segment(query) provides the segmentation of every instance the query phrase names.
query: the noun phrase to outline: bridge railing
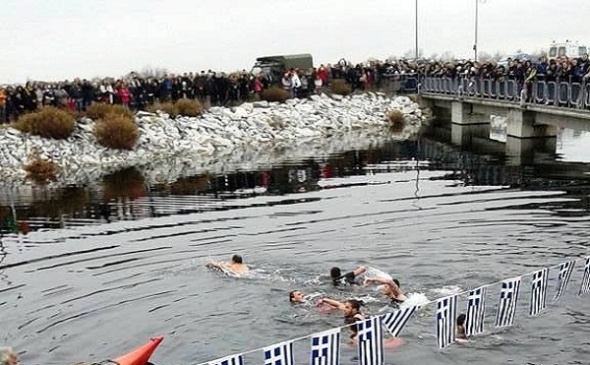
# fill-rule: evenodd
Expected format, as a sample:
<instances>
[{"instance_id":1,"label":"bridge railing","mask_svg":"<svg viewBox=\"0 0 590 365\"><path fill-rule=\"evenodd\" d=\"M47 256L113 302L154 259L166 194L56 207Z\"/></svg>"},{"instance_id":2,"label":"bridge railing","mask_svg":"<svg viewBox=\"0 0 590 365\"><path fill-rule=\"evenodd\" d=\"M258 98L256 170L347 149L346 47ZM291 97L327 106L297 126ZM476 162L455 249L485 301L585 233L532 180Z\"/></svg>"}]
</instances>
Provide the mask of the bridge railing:
<instances>
[{"instance_id":1,"label":"bridge railing","mask_svg":"<svg viewBox=\"0 0 590 365\"><path fill-rule=\"evenodd\" d=\"M516 80L508 80L500 81L492 79L475 78L421 77L419 87L419 92L435 93L456 96L462 96L536 104L579 109L590 109L590 81L574 82L570 80L562 80L558 79L554 81L538 80L528 83L523 83Z\"/></svg>"}]
</instances>

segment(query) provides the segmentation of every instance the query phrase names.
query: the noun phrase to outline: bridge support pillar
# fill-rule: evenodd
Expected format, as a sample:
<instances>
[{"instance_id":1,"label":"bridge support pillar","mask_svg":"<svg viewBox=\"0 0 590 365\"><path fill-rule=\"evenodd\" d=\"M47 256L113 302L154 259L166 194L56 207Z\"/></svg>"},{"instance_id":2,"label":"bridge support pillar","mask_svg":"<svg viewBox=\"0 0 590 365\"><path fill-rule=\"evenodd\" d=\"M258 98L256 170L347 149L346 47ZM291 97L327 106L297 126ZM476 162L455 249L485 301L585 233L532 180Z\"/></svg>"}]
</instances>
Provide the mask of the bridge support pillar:
<instances>
[{"instance_id":1,"label":"bridge support pillar","mask_svg":"<svg viewBox=\"0 0 590 365\"><path fill-rule=\"evenodd\" d=\"M471 138L476 137L489 138L490 130L489 115L487 118L485 115L473 113L473 105L454 100L451 104L451 128L452 144L461 145Z\"/></svg>"},{"instance_id":2,"label":"bridge support pillar","mask_svg":"<svg viewBox=\"0 0 590 365\"><path fill-rule=\"evenodd\" d=\"M536 124L535 121L536 117L536 113L531 111L520 109L512 108L508 110L507 119L507 136L519 138L555 138L557 133L556 127L549 125Z\"/></svg>"}]
</instances>

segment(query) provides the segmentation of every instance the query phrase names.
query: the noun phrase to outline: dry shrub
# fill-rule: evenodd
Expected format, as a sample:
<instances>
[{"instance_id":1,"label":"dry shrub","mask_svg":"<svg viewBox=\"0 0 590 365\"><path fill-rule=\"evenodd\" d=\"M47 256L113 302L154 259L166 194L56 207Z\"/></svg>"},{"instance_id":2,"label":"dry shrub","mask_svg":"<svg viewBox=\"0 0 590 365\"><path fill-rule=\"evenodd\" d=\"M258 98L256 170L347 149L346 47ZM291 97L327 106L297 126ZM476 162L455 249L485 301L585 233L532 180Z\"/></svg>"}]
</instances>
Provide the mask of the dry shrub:
<instances>
[{"instance_id":1,"label":"dry shrub","mask_svg":"<svg viewBox=\"0 0 590 365\"><path fill-rule=\"evenodd\" d=\"M38 184L43 185L48 183L52 181L56 181L57 174L59 169L57 165L52 161L43 159L37 156L23 168L27 173L27 178Z\"/></svg>"},{"instance_id":2,"label":"dry shrub","mask_svg":"<svg viewBox=\"0 0 590 365\"><path fill-rule=\"evenodd\" d=\"M269 102L277 102L284 103L289 97L290 96L288 91L280 87L270 87L270 88L263 90L260 95L260 98Z\"/></svg>"},{"instance_id":3,"label":"dry shrub","mask_svg":"<svg viewBox=\"0 0 590 365\"><path fill-rule=\"evenodd\" d=\"M106 201L122 197L125 198L135 199L146 195L146 190L145 179L142 173L133 167L129 167L104 176L102 184L103 188L103 197Z\"/></svg>"},{"instance_id":4,"label":"dry shrub","mask_svg":"<svg viewBox=\"0 0 590 365\"><path fill-rule=\"evenodd\" d=\"M341 79L336 79L331 82L331 89L332 93L342 95L344 96L349 95L353 92L351 87L345 80Z\"/></svg>"},{"instance_id":5,"label":"dry shrub","mask_svg":"<svg viewBox=\"0 0 590 365\"><path fill-rule=\"evenodd\" d=\"M132 117L124 114L108 114L102 119L97 120L94 129L94 134L97 139L98 143L106 147L117 149L131 150L135 145L139 136L139 130Z\"/></svg>"},{"instance_id":6,"label":"dry shrub","mask_svg":"<svg viewBox=\"0 0 590 365\"><path fill-rule=\"evenodd\" d=\"M185 98L177 100L175 104L177 111L177 115L191 117L196 117L202 115L203 111L203 106L199 101Z\"/></svg>"},{"instance_id":7,"label":"dry shrub","mask_svg":"<svg viewBox=\"0 0 590 365\"><path fill-rule=\"evenodd\" d=\"M75 129L75 121L73 115L64 110L50 106L46 106L35 112L29 113L22 116L12 125L14 128L26 133L30 133L34 135L38 135L45 138L62 139L66 139L72 134Z\"/></svg>"},{"instance_id":8,"label":"dry shrub","mask_svg":"<svg viewBox=\"0 0 590 365\"><path fill-rule=\"evenodd\" d=\"M85 113L87 117L95 121L100 119L104 119L108 114L117 114L124 115L132 119L133 119L134 115L132 111L128 107L121 105L114 104L114 105L99 102L95 102L87 108Z\"/></svg>"},{"instance_id":9,"label":"dry shrub","mask_svg":"<svg viewBox=\"0 0 590 365\"><path fill-rule=\"evenodd\" d=\"M405 127L406 125L406 121L404 116L402 112L398 110L393 110L387 113L387 120L390 124L390 128L393 132L398 133L402 131Z\"/></svg>"},{"instance_id":10,"label":"dry shrub","mask_svg":"<svg viewBox=\"0 0 590 365\"><path fill-rule=\"evenodd\" d=\"M177 115L178 115L178 108L171 102L156 102L150 106L146 109L150 112L155 113L159 111L161 111L173 117Z\"/></svg>"}]
</instances>

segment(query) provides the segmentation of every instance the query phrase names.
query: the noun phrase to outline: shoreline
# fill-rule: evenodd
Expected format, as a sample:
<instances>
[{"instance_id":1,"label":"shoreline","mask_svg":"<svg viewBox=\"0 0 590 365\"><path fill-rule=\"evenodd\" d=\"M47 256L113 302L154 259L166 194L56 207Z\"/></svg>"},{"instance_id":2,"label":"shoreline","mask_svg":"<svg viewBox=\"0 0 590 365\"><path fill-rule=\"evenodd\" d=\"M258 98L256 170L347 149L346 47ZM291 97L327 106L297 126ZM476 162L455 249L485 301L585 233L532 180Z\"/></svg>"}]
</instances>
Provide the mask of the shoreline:
<instances>
[{"instance_id":1,"label":"shoreline","mask_svg":"<svg viewBox=\"0 0 590 365\"><path fill-rule=\"evenodd\" d=\"M231 168L263 163L278 163L286 156L285 151L296 153L297 148L318 154L325 148L332 149L339 147L322 146L322 142L335 135L337 141L352 132L359 138L373 140L387 130L386 113L393 110L401 111L406 121L405 128L395 136L401 140L406 139L416 132L425 119L420 106L405 96L389 97L382 93L369 92L345 97L338 96L314 95L307 99L290 99L283 104L262 102L244 103L236 107L211 107L200 117L178 117L172 120L167 114L140 112L135 113L135 121L140 130L140 137L132 151L114 150L98 145L92 131L95 122L85 117L77 121L76 131L66 140L53 140L25 134L8 127L0 129L0 156L2 185L29 185L24 168L34 150L40 151L40 158L53 161L61 168L56 179L51 185L92 184L105 175L124 168L137 167L145 171L147 183L170 182L189 173L219 173Z\"/></svg>"}]
</instances>

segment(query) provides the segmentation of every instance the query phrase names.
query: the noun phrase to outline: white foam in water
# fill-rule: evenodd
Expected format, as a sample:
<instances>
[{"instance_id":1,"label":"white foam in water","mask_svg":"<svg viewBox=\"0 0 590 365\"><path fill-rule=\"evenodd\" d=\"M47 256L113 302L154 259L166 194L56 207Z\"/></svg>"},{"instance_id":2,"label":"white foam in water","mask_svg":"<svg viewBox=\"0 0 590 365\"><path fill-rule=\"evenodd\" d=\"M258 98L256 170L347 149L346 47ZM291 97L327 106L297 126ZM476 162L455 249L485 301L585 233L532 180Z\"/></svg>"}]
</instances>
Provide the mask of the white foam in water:
<instances>
[{"instance_id":1,"label":"white foam in water","mask_svg":"<svg viewBox=\"0 0 590 365\"><path fill-rule=\"evenodd\" d=\"M409 293L405 295L407 299L402 303L400 305L400 309L403 308L415 306L423 306L429 303L430 303L430 301L426 296L424 293Z\"/></svg>"},{"instance_id":2,"label":"white foam in water","mask_svg":"<svg viewBox=\"0 0 590 365\"><path fill-rule=\"evenodd\" d=\"M446 296L460 293L462 290L459 286L453 285L449 285L451 286L444 286L441 288L433 289L432 291L443 296Z\"/></svg>"}]
</instances>

